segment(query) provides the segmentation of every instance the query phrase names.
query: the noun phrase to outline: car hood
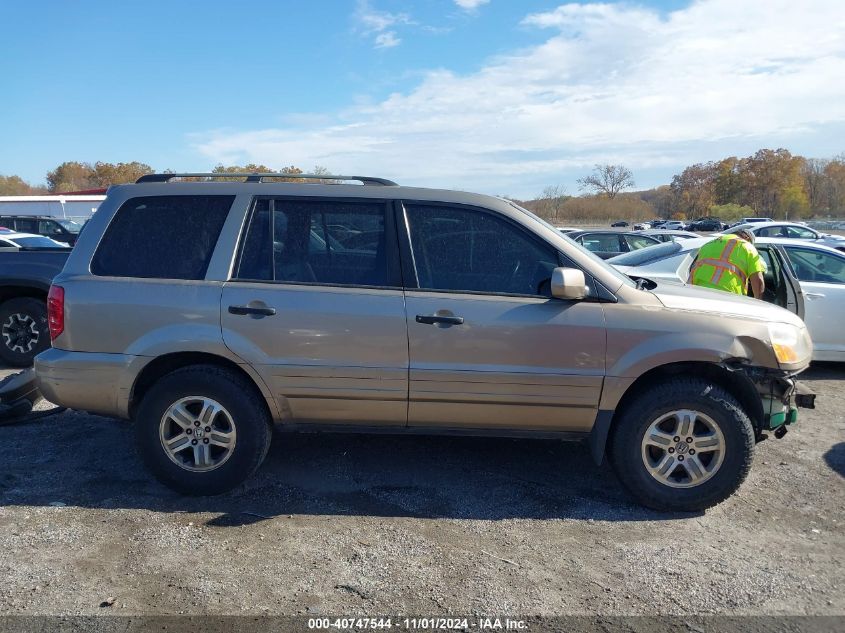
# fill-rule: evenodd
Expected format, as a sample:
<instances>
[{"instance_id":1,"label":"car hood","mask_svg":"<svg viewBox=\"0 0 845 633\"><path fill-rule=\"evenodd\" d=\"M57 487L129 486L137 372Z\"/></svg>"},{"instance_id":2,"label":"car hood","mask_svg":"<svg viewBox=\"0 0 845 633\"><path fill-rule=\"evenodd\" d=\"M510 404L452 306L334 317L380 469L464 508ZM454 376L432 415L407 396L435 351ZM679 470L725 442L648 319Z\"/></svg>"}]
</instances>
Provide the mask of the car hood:
<instances>
[{"instance_id":1,"label":"car hood","mask_svg":"<svg viewBox=\"0 0 845 633\"><path fill-rule=\"evenodd\" d=\"M695 312L712 312L759 321L786 323L804 328L804 322L796 315L783 308L752 298L723 291L664 281L654 281L657 285L651 292L665 307L673 310Z\"/></svg>"}]
</instances>

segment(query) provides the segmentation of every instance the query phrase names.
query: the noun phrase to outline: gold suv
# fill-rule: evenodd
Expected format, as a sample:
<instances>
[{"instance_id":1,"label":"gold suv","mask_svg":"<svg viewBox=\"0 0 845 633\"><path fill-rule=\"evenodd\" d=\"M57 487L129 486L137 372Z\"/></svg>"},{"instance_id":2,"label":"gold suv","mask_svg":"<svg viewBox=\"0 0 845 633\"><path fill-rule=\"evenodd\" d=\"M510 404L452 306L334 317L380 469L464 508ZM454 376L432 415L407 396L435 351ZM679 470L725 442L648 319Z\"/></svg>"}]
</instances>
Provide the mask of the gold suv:
<instances>
[{"instance_id":1,"label":"gold suv","mask_svg":"<svg viewBox=\"0 0 845 633\"><path fill-rule=\"evenodd\" d=\"M698 510L718 503L736 490L750 469L755 442L772 429L778 437L796 420L796 403L812 405L793 378L809 364L812 346L803 322L788 311L753 299L666 283L647 288L621 274L529 212L506 200L463 192L403 187L379 178L303 176L301 182L280 182L271 174L243 174L240 181L213 181L219 174L159 174L111 189L49 291L49 320L53 347L36 358L38 382L47 399L65 406L133 420L139 450L154 475L185 494L216 494L240 484L258 468L268 450L274 425L282 430L373 431L519 436L585 440L598 463L607 453L623 485L641 502L655 508Z\"/></svg>"}]
</instances>

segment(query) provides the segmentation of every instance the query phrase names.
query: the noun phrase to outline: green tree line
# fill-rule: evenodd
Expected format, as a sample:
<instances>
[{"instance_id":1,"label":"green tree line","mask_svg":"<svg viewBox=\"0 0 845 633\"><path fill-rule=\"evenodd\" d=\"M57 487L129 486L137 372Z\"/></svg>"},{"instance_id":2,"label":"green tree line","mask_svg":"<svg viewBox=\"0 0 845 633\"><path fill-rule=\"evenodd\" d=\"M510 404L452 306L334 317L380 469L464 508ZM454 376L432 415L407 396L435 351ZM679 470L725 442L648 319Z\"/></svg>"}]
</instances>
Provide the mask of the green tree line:
<instances>
[{"instance_id":1,"label":"green tree line","mask_svg":"<svg viewBox=\"0 0 845 633\"><path fill-rule=\"evenodd\" d=\"M715 216L727 221L749 216L760 216L791 220L828 217L845 218L845 154L829 159L808 158L792 154L786 149L762 149L745 158L730 157L717 161L691 165L673 177L670 184L639 192L621 193L604 185L603 175L625 171L629 183L633 183L632 174L621 166L597 165L592 175L579 179L579 184L590 184L594 195L570 197L562 187L547 187L538 198L522 202L541 216L558 223L620 219L643 220L656 217L682 219Z\"/></svg>"},{"instance_id":2,"label":"green tree line","mask_svg":"<svg viewBox=\"0 0 845 633\"><path fill-rule=\"evenodd\" d=\"M617 219L643 220L655 217L689 219L712 215L729 221L745 216L764 216L782 219L845 217L845 154L828 159L806 158L783 149L762 149L745 158L730 157L717 161L690 165L674 176L670 184L639 192L624 192L634 186L633 173L623 165L596 165L592 173L578 180L583 195L571 197L562 186L549 186L535 199L520 202L543 217L558 223L596 222ZM46 174L46 186L32 186L17 175L0 176L0 195L33 195L101 188L134 181L154 170L149 165L139 162L118 163L69 161L61 164ZM254 172L279 173L281 180L294 180L303 171L294 165L276 169L256 164L226 166L219 164L211 170L215 173ZM317 166L310 172L331 178L327 168Z\"/></svg>"}]
</instances>

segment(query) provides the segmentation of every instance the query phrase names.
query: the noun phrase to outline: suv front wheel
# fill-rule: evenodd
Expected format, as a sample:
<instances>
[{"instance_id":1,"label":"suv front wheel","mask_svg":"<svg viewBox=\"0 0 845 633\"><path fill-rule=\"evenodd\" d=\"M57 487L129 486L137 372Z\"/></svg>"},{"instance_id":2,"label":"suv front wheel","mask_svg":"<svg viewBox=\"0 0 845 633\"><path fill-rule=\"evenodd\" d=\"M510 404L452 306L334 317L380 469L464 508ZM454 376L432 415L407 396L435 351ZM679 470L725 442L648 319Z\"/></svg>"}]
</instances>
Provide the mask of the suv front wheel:
<instances>
[{"instance_id":1,"label":"suv front wheel","mask_svg":"<svg viewBox=\"0 0 845 633\"><path fill-rule=\"evenodd\" d=\"M609 450L614 469L623 486L642 504L658 510L681 511L700 511L717 504L735 492L745 478L751 466L754 447L754 434L752 424L736 399L720 387L702 379L675 378L650 389L629 404L614 424Z\"/></svg>"},{"instance_id":2,"label":"suv front wheel","mask_svg":"<svg viewBox=\"0 0 845 633\"><path fill-rule=\"evenodd\" d=\"M211 495L223 493L235 487L252 475L262 462L270 446L272 425L265 406L251 384L235 372L217 366L201 365L176 370L157 381L144 396L134 420L137 444L143 460L157 478L168 487L186 495Z\"/></svg>"}]
</instances>

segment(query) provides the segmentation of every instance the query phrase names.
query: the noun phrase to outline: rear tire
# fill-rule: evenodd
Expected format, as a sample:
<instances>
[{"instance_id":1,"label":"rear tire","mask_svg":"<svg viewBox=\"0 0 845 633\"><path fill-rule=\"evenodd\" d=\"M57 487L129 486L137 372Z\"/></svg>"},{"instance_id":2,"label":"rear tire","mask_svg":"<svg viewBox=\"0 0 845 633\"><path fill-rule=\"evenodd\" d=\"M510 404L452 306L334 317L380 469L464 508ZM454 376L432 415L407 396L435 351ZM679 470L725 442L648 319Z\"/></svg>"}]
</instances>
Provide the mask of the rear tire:
<instances>
[{"instance_id":1,"label":"rear tire","mask_svg":"<svg viewBox=\"0 0 845 633\"><path fill-rule=\"evenodd\" d=\"M753 426L736 399L719 386L703 379L675 378L652 388L629 404L614 424L610 441L609 453L613 467L621 483L641 504L654 509L668 511L700 511L718 504L736 491L749 472L755 444Z\"/></svg>"},{"instance_id":2,"label":"rear tire","mask_svg":"<svg viewBox=\"0 0 845 633\"><path fill-rule=\"evenodd\" d=\"M50 347L50 338L47 317L46 301L31 297L20 297L6 301L0 305L0 359L10 366L17 367L28 367L32 365L34 357L39 353Z\"/></svg>"},{"instance_id":3,"label":"rear tire","mask_svg":"<svg viewBox=\"0 0 845 633\"><path fill-rule=\"evenodd\" d=\"M212 365L197 365L177 370L159 379L144 396L134 419L137 447L144 462L160 482L180 493L193 496L215 495L231 490L246 480L258 469L269 449L272 433L272 422L265 405L253 385L242 376L230 370Z\"/></svg>"}]
</instances>

